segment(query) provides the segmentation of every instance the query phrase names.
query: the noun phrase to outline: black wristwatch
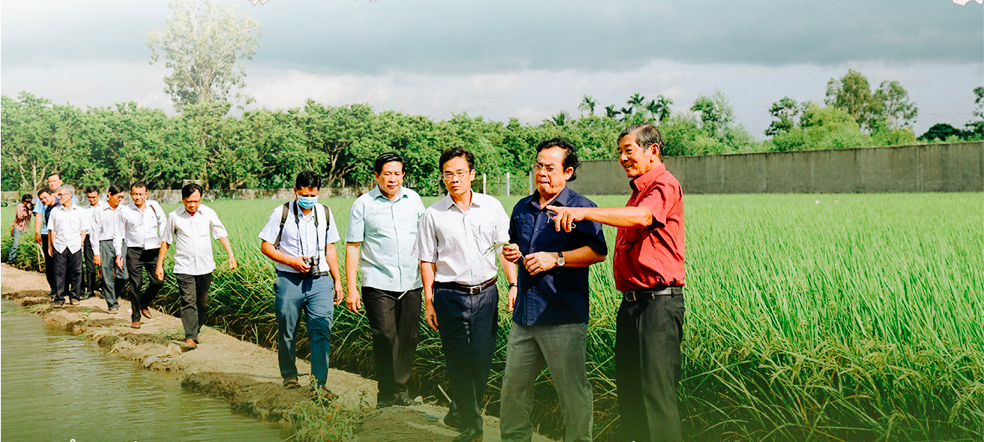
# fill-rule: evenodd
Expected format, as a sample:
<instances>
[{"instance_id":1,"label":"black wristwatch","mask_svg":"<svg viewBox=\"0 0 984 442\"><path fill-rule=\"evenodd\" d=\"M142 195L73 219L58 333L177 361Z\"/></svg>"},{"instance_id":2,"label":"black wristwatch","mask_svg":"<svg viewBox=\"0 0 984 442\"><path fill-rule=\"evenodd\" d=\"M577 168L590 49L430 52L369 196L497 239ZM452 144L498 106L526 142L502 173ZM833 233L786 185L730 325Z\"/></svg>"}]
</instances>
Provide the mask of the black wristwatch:
<instances>
[{"instance_id":1,"label":"black wristwatch","mask_svg":"<svg viewBox=\"0 0 984 442\"><path fill-rule=\"evenodd\" d=\"M510 289L514 287L518 288L518 283L508 283L508 286Z\"/></svg>"}]
</instances>

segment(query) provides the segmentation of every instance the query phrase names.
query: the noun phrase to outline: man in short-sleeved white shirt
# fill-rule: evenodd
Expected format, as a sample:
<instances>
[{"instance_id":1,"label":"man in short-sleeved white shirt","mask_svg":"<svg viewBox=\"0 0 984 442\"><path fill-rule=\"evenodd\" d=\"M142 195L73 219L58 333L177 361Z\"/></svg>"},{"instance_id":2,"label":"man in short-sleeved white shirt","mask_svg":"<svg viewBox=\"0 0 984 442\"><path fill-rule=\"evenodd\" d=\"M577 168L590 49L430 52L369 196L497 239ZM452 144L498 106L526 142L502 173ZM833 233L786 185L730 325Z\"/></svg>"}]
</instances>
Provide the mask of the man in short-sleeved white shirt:
<instances>
[{"instance_id":1,"label":"man in short-sleeved white shirt","mask_svg":"<svg viewBox=\"0 0 984 442\"><path fill-rule=\"evenodd\" d=\"M59 307L64 305L66 294L72 305L79 305L82 277L82 253L83 241L88 230L88 217L84 209L72 201L75 191L74 187L67 185L62 185L56 193L62 205L52 209L48 223L48 242L49 254L53 256L55 284L55 295L54 306Z\"/></svg>"},{"instance_id":2,"label":"man in short-sleeved white shirt","mask_svg":"<svg viewBox=\"0 0 984 442\"><path fill-rule=\"evenodd\" d=\"M161 235L162 241L157 261L156 274L157 278L163 281L164 275L163 263L170 245L174 245L175 253L173 270L181 296L181 316L186 339L181 348L186 351L198 348L200 328L207 319L207 295L212 279L212 273L216 266L214 261L209 233L222 244L227 253L230 271L238 266L228 239L228 233L214 210L206 206L200 204L203 191L202 187L194 182L182 187L182 206L170 213Z\"/></svg>"},{"instance_id":3,"label":"man in short-sleeved white shirt","mask_svg":"<svg viewBox=\"0 0 984 442\"><path fill-rule=\"evenodd\" d=\"M278 326L277 344L280 369L285 388L296 388L300 386L295 362L296 352L296 330L300 320L300 312L304 310L311 349L311 371L315 379L310 386L322 399L330 400L335 397L326 387L331 328L334 304L342 303L343 294L335 244L340 238L331 210L317 202L321 181L320 175L312 171L303 171L295 179L295 200L273 209L267 222L260 234L261 252L276 263L277 277L274 287L275 297L275 310Z\"/></svg>"},{"instance_id":4,"label":"man in short-sleeved white shirt","mask_svg":"<svg viewBox=\"0 0 984 442\"><path fill-rule=\"evenodd\" d=\"M421 218L413 255L420 261L425 303L425 318L429 326L440 334L452 392L452 404L445 422L463 433L453 440L460 442L482 440L483 425L479 404L485 394L498 325L497 255L509 284L510 295L516 296L516 266L501 255L501 245L508 242L509 219L499 201L491 196L472 192L470 187L475 175L473 154L461 148L455 148L442 153L439 163L448 196L429 207Z\"/></svg>"}]
</instances>

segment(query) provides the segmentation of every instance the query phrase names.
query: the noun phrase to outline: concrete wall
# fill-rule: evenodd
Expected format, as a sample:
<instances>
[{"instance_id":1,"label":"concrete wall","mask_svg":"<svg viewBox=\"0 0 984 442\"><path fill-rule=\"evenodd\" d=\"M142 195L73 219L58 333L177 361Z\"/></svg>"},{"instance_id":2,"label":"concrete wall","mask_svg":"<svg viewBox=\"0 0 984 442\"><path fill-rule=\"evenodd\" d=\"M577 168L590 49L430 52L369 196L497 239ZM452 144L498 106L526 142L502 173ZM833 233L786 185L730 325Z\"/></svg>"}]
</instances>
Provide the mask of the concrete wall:
<instances>
[{"instance_id":1,"label":"concrete wall","mask_svg":"<svg viewBox=\"0 0 984 442\"><path fill-rule=\"evenodd\" d=\"M984 141L958 143L785 152L777 152L705 156L665 157L666 167L681 183L686 194L777 193L865 193L890 192L984 192ZM583 162L576 181L569 185L581 194L595 195L631 193L624 171L616 160L593 160Z\"/></svg>"}]
</instances>

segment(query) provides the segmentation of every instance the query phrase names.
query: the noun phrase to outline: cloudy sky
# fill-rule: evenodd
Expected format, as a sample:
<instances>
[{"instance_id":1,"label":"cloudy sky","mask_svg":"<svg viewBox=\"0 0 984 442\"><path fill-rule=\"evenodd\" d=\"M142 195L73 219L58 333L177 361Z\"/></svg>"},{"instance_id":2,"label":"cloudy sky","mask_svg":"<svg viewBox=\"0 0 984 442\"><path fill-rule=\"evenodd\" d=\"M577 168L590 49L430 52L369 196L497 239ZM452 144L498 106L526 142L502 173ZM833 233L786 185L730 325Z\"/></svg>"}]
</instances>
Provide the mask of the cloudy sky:
<instances>
[{"instance_id":1,"label":"cloudy sky","mask_svg":"<svg viewBox=\"0 0 984 442\"><path fill-rule=\"evenodd\" d=\"M651 1L503 0L270 0L254 7L248 0L221 0L256 18L263 27L262 46L247 64L247 93L257 98L250 108L282 109L302 106L307 97L332 106L365 101L376 108L445 119L462 112L504 122L511 116L535 124L562 109L574 115L583 95L592 95L601 105L622 105L633 92L652 98L661 94L673 99L672 111L684 112L699 94L720 90L731 100L737 120L759 139L770 121L768 106L786 95L798 101L823 101L826 82L852 68L865 74L875 88L882 80L900 80L920 110L915 130L919 135L938 121L961 127L973 117L973 87L984 85L984 7L972 1L963 7L948 0L830 0L809 2L760 0ZM166 72L162 62L151 66L145 35L153 29L163 29L170 13L165 0L1 0L0 15L0 92L13 98L23 90L55 101L85 107L129 101L174 112L162 80Z\"/></svg>"}]
</instances>

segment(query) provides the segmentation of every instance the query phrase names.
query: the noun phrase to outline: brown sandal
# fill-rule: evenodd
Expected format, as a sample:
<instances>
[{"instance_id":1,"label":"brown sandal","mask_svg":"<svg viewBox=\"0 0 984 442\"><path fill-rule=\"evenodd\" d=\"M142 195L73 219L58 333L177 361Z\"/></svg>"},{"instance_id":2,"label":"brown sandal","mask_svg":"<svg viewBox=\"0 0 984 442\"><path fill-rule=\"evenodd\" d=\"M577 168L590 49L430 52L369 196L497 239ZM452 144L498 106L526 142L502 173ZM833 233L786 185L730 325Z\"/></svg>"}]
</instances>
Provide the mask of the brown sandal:
<instances>
[{"instance_id":1,"label":"brown sandal","mask_svg":"<svg viewBox=\"0 0 984 442\"><path fill-rule=\"evenodd\" d=\"M297 378L288 378L290 379L285 379L283 382L283 386L287 389L293 389L301 387Z\"/></svg>"}]
</instances>

